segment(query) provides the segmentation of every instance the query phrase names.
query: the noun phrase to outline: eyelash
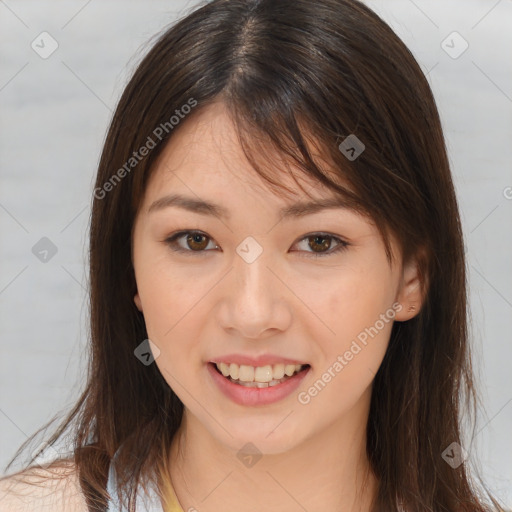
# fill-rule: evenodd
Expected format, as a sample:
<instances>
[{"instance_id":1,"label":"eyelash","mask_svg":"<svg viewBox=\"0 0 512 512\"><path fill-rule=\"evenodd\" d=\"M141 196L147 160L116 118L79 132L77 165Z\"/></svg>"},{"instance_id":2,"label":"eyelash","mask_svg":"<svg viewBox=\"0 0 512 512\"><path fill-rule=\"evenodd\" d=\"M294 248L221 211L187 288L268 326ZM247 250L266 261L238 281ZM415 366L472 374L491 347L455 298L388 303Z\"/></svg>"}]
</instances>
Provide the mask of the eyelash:
<instances>
[{"instance_id":1,"label":"eyelash","mask_svg":"<svg viewBox=\"0 0 512 512\"><path fill-rule=\"evenodd\" d=\"M306 251L295 251L298 252L306 252L308 256L301 255L301 257L313 257L311 258L326 257L341 252L347 248L350 244L337 236L321 232L316 232L306 235L297 242L301 242L311 237L317 236L334 240L339 244L335 248L327 251L318 253ZM164 241L174 252L185 253L195 256L208 251L203 249L199 251L188 250L178 246L176 241L186 235L200 235L209 239L212 240L207 234L196 230L183 230L173 234Z\"/></svg>"}]
</instances>

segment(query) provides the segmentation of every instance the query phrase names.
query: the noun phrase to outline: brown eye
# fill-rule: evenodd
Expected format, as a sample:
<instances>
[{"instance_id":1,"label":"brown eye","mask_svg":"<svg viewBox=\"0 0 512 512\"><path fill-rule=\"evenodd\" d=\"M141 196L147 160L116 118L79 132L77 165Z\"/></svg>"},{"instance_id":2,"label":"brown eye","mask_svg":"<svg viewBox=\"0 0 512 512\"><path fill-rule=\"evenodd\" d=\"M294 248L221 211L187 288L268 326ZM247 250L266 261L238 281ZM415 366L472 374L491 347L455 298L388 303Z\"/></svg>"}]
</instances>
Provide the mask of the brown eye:
<instances>
[{"instance_id":1,"label":"brown eye","mask_svg":"<svg viewBox=\"0 0 512 512\"><path fill-rule=\"evenodd\" d=\"M350 244L347 242L336 236L324 233L313 233L306 236L299 241L298 244L306 242L306 249L310 249L312 250L299 251L303 257L326 257L343 250ZM331 249L333 240L336 244L333 249Z\"/></svg>"},{"instance_id":2,"label":"brown eye","mask_svg":"<svg viewBox=\"0 0 512 512\"><path fill-rule=\"evenodd\" d=\"M310 245L314 252L324 252L329 249L331 245L332 237L315 235L308 237L308 241Z\"/></svg>"},{"instance_id":3,"label":"brown eye","mask_svg":"<svg viewBox=\"0 0 512 512\"><path fill-rule=\"evenodd\" d=\"M192 233L194 234L189 234L186 238L186 242L191 249L196 250L202 250L206 248L208 244L207 242L207 238L205 235L198 233Z\"/></svg>"},{"instance_id":4,"label":"brown eye","mask_svg":"<svg viewBox=\"0 0 512 512\"><path fill-rule=\"evenodd\" d=\"M194 253L199 254L206 252L207 245L211 239L205 234L197 231L181 231L173 235L164 241L165 243L170 246L173 251L185 253L194 255ZM184 240L184 245L179 241Z\"/></svg>"},{"instance_id":5,"label":"brown eye","mask_svg":"<svg viewBox=\"0 0 512 512\"><path fill-rule=\"evenodd\" d=\"M296 245L306 242L304 250L299 250L300 255L306 257L327 257L345 249L350 244L336 236L325 233L314 233L304 236ZM209 243L213 243L212 239L204 233L197 231L190 230L177 232L164 241L174 251L184 253L191 255L200 255L211 251L207 248ZM336 245L332 249L333 241ZM178 243L184 239L184 243ZM213 244L215 249L217 245Z\"/></svg>"}]
</instances>

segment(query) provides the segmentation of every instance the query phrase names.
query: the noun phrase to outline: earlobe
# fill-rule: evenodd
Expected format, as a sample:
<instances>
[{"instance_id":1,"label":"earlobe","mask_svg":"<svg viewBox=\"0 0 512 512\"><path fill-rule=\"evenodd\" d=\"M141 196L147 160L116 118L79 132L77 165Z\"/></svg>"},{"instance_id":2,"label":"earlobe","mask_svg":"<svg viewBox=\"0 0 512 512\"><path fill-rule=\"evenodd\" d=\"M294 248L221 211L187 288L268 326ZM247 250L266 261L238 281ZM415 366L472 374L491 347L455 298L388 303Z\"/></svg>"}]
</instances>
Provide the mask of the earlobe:
<instances>
[{"instance_id":1,"label":"earlobe","mask_svg":"<svg viewBox=\"0 0 512 512\"><path fill-rule=\"evenodd\" d=\"M134 301L136 305L140 312L143 312L142 305L140 298L139 293L137 292L134 297Z\"/></svg>"},{"instance_id":2,"label":"earlobe","mask_svg":"<svg viewBox=\"0 0 512 512\"><path fill-rule=\"evenodd\" d=\"M400 288L398 292L396 300L402 305L402 309L396 313L395 320L400 321L407 321L414 317L420 312L424 299L422 287L422 277L420 273L418 264L416 260L412 260L404 268Z\"/></svg>"}]
</instances>

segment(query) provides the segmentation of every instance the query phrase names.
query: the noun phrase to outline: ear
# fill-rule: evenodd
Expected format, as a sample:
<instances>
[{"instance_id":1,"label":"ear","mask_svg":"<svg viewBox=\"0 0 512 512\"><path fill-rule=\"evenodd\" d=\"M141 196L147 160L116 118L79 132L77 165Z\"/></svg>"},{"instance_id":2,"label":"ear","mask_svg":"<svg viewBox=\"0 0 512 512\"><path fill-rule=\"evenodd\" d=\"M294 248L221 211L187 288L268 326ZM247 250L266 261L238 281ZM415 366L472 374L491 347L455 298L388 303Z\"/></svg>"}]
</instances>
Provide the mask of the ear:
<instances>
[{"instance_id":1,"label":"ear","mask_svg":"<svg viewBox=\"0 0 512 512\"><path fill-rule=\"evenodd\" d=\"M425 298L426 291L428 288L427 283L424 283L422 288L422 279L424 278L420 273L420 271L417 258L411 258L409 262L403 266L401 280L397 293L396 300L402 305L402 309L395 314L395 320L400 321L406 321L416 316L422 308Z\"/></svg>"},{"instance_id":2,"label":"ear","mask_svg":"<svg viewBox=\"0 0 512 512\"><path fill-rule=\"evenodd\" d=\"M142 306L141 300L138 292L137 292L134 297L134 301L136 305L140 312L142 312L143 311Z\"/></svg>"}]
</instances>

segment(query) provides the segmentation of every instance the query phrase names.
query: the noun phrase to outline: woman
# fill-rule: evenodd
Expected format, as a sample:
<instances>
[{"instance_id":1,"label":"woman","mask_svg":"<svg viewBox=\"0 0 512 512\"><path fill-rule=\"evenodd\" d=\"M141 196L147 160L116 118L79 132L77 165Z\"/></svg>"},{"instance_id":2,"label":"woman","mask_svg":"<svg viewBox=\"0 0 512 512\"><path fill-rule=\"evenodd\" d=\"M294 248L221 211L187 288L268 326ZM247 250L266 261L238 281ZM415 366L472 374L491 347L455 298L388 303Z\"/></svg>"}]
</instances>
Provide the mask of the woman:
<instances>
[{"instance_id":1,"label":"woman","mask_svg":"<svg viewBox=\"0 0 512 512\"><path fill-rule=\"evenodd\" d=\"M41 477L43 491L31 499L35 510L47 499L55 510L86 510L257 511L491 511L471 482L460 430L461 395L475 407L467 331L464 247L460 219L440 122L432 92L415 59L391 29L371 10L355 0L213 0L181 20L162 35L138 67L118 104L104 146L94 189L90 238L91 358L87 389L50 444L72 425L75 433L72 458L61 457L42 474L24 473L25 480Z\"/></svg>"}]
</instances>

